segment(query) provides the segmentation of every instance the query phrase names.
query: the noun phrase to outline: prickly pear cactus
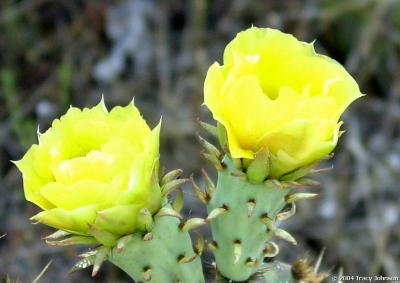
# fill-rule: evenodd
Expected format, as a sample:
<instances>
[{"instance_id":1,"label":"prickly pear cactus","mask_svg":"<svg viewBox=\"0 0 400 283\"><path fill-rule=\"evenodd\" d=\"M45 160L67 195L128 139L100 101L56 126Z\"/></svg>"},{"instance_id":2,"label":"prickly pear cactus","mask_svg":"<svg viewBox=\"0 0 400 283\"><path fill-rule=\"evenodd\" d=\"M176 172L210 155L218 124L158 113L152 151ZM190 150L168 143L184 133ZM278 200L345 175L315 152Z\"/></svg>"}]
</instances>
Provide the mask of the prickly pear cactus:
<instances>
[{"instance_id":1,"label":"prickly pear cactus","mask_svg":"<svg viewBox=\"0 0 400 283\"><path fill-rule=\"evenodd\" d=\"M218 270L223 275L235 281L244 281L257 271L265 256L276 256L277 246L270 241L274 235L280 236L293 242L294 240L288 233L281 229L275 227L276 217L287 204L286 197L292 189L280 187L278 183L272 181L256 184L249 183L235 167L230 159L225 157L222 163L225 168L218 173L218 181L216 189L213 193L207 205L209 213L219 208L224 209L225 213L211 219L211 224L214 242L210 245L214 252Z\"/></svg>"},{"instance_id":2,"label":"prickly pear cactus","mask_svg":"<svg viewBox=\"0 0 400 283\"><path fill-rule=\"evenodd\" d=\"M150 232L144 235L141 233L136 233L121 240L121 244L110 251L108 258L111 262L126 272L138 282L164 282L168 283L189 282L200 283L204 282L203 272L199 256L193 250L191 240L189 234L181 230L180 226L180 222L177 218L170 216L164 216L155 219L153 227Z\"/></svg>"}]
</instances>

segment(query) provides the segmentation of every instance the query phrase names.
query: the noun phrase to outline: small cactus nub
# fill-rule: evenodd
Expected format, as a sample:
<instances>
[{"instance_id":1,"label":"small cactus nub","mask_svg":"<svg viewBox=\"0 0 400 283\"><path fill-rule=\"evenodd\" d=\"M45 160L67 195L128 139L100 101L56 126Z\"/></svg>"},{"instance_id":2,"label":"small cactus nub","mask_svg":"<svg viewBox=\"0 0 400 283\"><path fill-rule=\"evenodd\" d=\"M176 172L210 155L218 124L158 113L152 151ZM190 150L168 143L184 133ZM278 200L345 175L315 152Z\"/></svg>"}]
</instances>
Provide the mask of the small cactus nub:
<instances>
[{"instance_id":1,"label":"small cactus nub","mask_svg":"<svg viewBox=\"0 0 400 283\"><path fill-rule=\"evenodd\" d=\"M152 269L148 266L147 266L143 268L143 279L146 281L150 281L152 278Z\"/></svg>"},{"instance_id":2,"label":"small cactus nub","mask_svg":"<svg viewBox=\"0 0 400 283\"><path fill-rule=\"evenodd\" d=\"M242 253L242 248L241 241L239 240L235 240L234 243L234 264L237 264L239 260Z\"/></svg>"}]
</instances>

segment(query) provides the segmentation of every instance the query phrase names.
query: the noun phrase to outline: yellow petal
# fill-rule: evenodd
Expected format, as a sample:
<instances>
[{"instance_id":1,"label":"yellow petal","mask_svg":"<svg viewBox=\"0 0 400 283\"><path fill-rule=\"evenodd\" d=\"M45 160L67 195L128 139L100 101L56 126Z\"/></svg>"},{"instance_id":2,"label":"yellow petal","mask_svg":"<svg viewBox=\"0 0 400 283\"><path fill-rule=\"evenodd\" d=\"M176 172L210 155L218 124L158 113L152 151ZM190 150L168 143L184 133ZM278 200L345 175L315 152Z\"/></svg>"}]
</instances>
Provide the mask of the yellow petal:
<instances>
[{"instance_id":1,"label":"yellow petal","mask_svg":"<svg viewBox=\"0 0 400 283\"><path fill-rule=\"evenodd\" d=\"M274 29L252 27L243 32L238 33L234 40L228 44L224 52L224 64L232 69L243 69L243 62L253 63L256 69L251 73L258 77L263 90L269 97L274 98L278 95L279 87L276 83L277 69L284 62L295 56L301 56L315 53L313 48L299 41L293 36Z\"/></svg>"},{"instance_id":2,"label":"yellow petal","mask_svg":"<svg viewBox=\"0 0 400 283\"><path fill-rule=\"evenodd\" d=\"M231 141L230 136L235 135L240 147L245 150L257 151L256 145L254 144L254 140L259 140L264 134L264 123L269 118L269 114L265 111L271 103L270 99L262 92L257 78L253 76L244 76L237 81L232 88L231 92L225 93L223 117L225 121L229 121L229 125L225 125L223 120L219 121L227 128L229 142ZM235 152L234 144L229 143L229 147L234 158L239 158L245 156L235 156L234 151Z\"/></svg>"},{"instance_id":3,"label":"yellow petal","mask_svg":"<svg viewBox=\"0 0 400 283\"><path fill-rule=\"evenodd\" d=\"M337 144L339 130L341 123L336 123L329 120L317 120L313 121L299 120L291 123L276 133L266 137L264 142L267 144L271 151L271 158L270 177L275 178L291 171L319 160L331 152Z\"/></svg>"},{"instance_id":4,"label":"yellow petal","mask_svg":"<svg viewBox=\"0 0 400 283\"><path fill-rule=\"evenodd\" d=\"M144 207L137 205L117 205L98 212L94 224L97 229L105 230L114 234L122 235L131 234L136 229L137 217L139 210Z\"/></svg>"},{"instance_id":5,"label":"yellow petal","mask_svg":"<svg viewBox=\"0 0 400 283\"><path fill-rule=\"evenodd\" d=\"M88 205L90 206L85 206L72 210L67 210L60 208L55 208L45 211L40 212L31 218L31 219L55 228L70 232L77 234L85 235L89 235L88 230L88 223L93 223L96 216L96 205Z\"/></svg>"},{"instance_id":6,"label":"yellow petal","mask_svg":"<svg viewBox=\"0 0 400 283\"><path fill-rule=\"evenodd\" d=\"M150 135L151 131L147 124L141 116L137 108L131 103L124 107L117 106L113 108L110 113L110 118L112 125L113 131L113 135L123 138L135 144L136 148L137 147L143 148L144 144L144 139Z\"/></svg>"},{"instance_id":7,"label":"yellow petal","mask_svg":"<svg viewBox=\"0 0 400 283\"><path fill-rule=\"evenodd\" d=\"M91 204L111 205L116 200L119 193L121 193L109 184L93 180L82 180L69 185L66 185L59 182L54 182L48 183L40 189L40 194L55 206L68 210L72 210L84 206Z\"/></svg>"},{"instance_id":8,"label":"yellow petal","mask_svg":"<svg viewBox=\"0 0 400 283\"><path fill-rule=\"evenodd\" d=\"M327 96L334 97L337 102L337 107L335 117L338 119L347 106L353 101L361 96L359 88L357 84L354 80L344 69L341 65L330 59L324 56L300 56L291 59L282 64L278 69L277 73L276 84L281 85L288 85L296 90L300 92L307 88L310 95L315 96Z\"/></svg>"},{"instance_id":9,"label":"yellow petal","mask_svg":"<svg viewBox=\"0 0 400 283\"><path fill-rule=\"evenodd\" d=\"M39 175L36 171L39 168L35 168L35 154L38 149L38 145L33 145L24 156L20 161L14 162L23 175L23 181L24 191L26 199L34 203L43 209L48 209L54 207L51 203L41 196L40 191L39 191L42 186L52 180Z\"/></svg>"}]
</instances>

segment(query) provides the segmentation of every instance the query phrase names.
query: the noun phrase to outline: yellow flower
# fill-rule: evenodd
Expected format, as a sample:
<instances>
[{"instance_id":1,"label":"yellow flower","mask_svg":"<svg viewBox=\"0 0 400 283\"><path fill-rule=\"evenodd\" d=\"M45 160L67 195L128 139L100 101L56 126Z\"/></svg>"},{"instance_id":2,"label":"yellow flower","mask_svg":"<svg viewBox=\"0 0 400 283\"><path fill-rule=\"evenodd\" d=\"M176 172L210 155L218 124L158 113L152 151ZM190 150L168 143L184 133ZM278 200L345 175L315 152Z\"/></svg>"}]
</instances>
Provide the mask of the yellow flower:
<instances>
[{"instance_id":1,"label":"yellow flower","mask_svg":"<svg viewBox=\"0 0 400 283\"><path fill-rule=\"evenodd\" d=\"M312 44L301 42L291 35L273 29L252 27L238 34L226 47L224 54L224 65L214 64L209 68L205 82L204 95L205 104L211 111L215 120L224 126L227 132L229 150L232 157L252 159L257 151L268 149L270 153L270 177L275 178L321 159L332 151L337 144L341 122L339 120L340 116L353 100L361 96L358 85L339 63L325 56L316 53Z\"/></svg>"},{"instance_id":2,"label":"yellow flower","mask_svg":"<svg viewBox=\"0 0 400 283\"><path fill-rule=\"evenodd\" d=\"M153 213L161 207L161 192L158 182L159 136L160 124L152 130L148 126L133 103L125 107L115 107L109 113L102 100L98 105L90 109L70 108L66 114L53 122L51 127L43 134L39 134L39 143L32 146L21 160L15 163L23 175L25 198L44 210L31 219L65 231L80 235L98 237L98 230L118 236L131 233L135 230L139 209L146 208Z\"/></svg>"}]
</instances>

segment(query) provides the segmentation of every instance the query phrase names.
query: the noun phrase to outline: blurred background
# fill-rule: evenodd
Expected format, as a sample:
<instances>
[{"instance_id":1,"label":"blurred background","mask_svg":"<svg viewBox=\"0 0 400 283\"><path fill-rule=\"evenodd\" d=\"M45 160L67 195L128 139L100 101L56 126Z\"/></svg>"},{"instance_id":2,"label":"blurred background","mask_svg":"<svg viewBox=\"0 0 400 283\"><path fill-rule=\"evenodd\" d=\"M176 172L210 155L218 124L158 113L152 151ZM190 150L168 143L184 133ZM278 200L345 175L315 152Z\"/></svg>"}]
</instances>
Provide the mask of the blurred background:
<instances>
[{"instance_id":1,"label":"blurred background","mask_svg":"<svg viewBox=\"0 0 400 283\"><path fill-rule=\"evenodd\" d=\"M43 132L53 119L66 112L69 106L90 107L98 103L103 94L108 107L127 104L133 98L150 125L154 127L162 114L163 120L161 151L163 168L183 168L187 177L193 172L198 177L201 168L212 170L200 157L200 148L195 135L200 130L196 119L211 121L211 114L202 105L202 86L208 66L216 60L221 62L223 49L236 33L250 26L274 27L294 34L303 41L316 41L316 50L340 61L356 79L366 96L353 104L344 117L346 133L341 139L334 158L322 166L334 165L335 169L317 176L322 182L320 198L300 204L296 217L282 224L300 242L296 248L282 242L279 259L289 261L305 255L314 258L326 247L322 270L336 272L342 266L346 275L373 275L400 276L400 68L400 1L396 0L265 0L261 1L239 0L167 0L163 1L139 0L105 1L61 0L1 0L0 8L0 235L8 234L0 240L0 279L5 281L8 275L14 281L31 282L51 259L52 263L39 282L130 282L125 275L109 264L92 280L89 270L69 274L69 269L76 261L77 248L48 247L41 238L53 231L42 225L31 225L28 218L39 210L24 200L20 174L9 161L20 159L29 146L37 141L36 133L38 125ZM203 216L204 210L187 186L187 213ZM204 264L208 274L212 274L211 260L207 256Z\"/></svg>"}]
</instances>

